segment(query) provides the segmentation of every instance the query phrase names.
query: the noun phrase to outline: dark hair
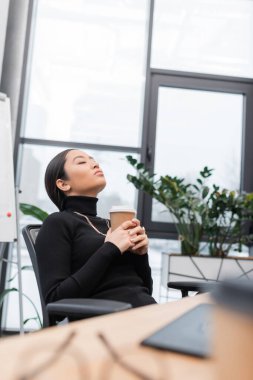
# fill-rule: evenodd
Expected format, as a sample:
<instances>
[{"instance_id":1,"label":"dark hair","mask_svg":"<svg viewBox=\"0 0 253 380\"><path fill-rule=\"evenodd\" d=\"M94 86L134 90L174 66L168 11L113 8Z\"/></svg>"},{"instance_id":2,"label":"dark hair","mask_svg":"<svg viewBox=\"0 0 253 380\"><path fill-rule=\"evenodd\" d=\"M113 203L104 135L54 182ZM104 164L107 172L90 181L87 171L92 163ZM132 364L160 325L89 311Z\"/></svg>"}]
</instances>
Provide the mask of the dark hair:
<instances>
[{"instance_id":1,"label":"dark hair","mask_svg":"<svg viewBox=\"0 0 253 380\"><path fill-rule=\"evenodd\" d=\"M66 197L66 195L57 187L56 183L57 179L67 179L67 176L65 172L64 167L66 161L66 157L69 151L75 150L73 149L66 149L55 156L49 163L46 170L45 175L45 186L47 193L49 197L56 206L61 210L63 206L63 202Z\"/></svg>"}]
</instances>

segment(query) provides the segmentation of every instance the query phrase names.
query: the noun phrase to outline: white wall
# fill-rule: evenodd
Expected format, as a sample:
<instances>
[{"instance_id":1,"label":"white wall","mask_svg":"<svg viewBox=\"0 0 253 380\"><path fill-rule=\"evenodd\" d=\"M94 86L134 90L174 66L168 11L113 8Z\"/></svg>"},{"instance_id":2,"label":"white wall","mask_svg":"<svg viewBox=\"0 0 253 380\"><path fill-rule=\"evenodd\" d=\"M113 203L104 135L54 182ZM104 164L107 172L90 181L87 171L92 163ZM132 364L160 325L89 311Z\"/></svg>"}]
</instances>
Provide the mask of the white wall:
<instances>
[{"instance_id":1,"label":"white wall","mask_svg":"<svg viewBox=\"0 0 253 380\"><path fill-rule=\"evenodd\" d=\"M1 0L0 3L0 80L1 82L1 78L2 68L3 58L5 42L6 32L8 16L9 2L9 0Z\"/></svg>"},{"instance_id":2,"label":"white wall","mask_svg":"<svg viewBox=\"0 0 253 380\"><path fill-rule=\"evenodd\" d=\"M13 152L12 145L11 126L10 105L9 98L4 99L0 99L0 170L0 187L1 191L0 206L0 242L13 242L17 237L16 229L15 202L14 177L13 168Z\"/></svg>"}]
</instances>

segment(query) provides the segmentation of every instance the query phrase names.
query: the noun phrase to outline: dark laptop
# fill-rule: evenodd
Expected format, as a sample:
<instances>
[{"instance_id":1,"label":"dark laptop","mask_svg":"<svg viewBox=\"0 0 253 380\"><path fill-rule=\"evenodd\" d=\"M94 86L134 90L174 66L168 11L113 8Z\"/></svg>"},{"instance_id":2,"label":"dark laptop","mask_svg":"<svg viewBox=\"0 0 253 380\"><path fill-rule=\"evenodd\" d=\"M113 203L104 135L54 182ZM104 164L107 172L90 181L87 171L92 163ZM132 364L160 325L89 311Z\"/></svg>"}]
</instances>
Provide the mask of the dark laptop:
<instances>
[{"instance_id":1,"label":"dark laptop","mask_svg":"<svg viewBox=\"0 0 253 380\"><path fill-rule=\"evenodd\" d=\"M212 311L212 306L208 304L202 304L195 307L157 331L140 343L143 345L150 346L155 348L172 351L189 355L192 355L205 358L210 356L211 353L210 340L212 333L212 325L211 321Z\"/></svg>"}]
</instances>

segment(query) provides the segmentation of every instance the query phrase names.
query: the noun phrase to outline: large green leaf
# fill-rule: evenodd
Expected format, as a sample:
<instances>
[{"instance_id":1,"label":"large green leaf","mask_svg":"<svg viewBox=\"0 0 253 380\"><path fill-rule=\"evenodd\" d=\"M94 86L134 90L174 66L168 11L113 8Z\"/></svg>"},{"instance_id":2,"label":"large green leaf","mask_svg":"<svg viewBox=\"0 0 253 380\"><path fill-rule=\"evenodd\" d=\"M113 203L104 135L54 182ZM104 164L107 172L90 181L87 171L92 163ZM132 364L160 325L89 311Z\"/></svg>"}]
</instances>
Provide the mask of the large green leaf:
<instances>
[{"instance_id":1,"label":"large green leaf","mask_svg":"<svg viewBox=\"0 0 253 380\"><path fill-rule=\"evenodd\" d=\"M37 317L36 317L41 328L43 326L40 316L39 312L36 306L30 297L29 298L26 294L22 293L23 297L25 297L32 305L35 311Z\"/></svg>"},{"instance_id":2,"label":"large green leaf","mask_svg":"<svg viewBox=\"0 0 253 380\"><path fill-rule=\"evenodd\" d=\"M33 205L24 203L20 203L19 205L20 209L23 213L23 214L32 216L39 220L43 222L47 217L49 214L38 207Z\"/></svg>"},{"instance_id":3,"label":"large green leaf","mask_svg":"<svg viewBox=\"0 0 253 380\"><path fill-rule=\"evenodd\" d=\"M42 327L39 321L38 322L38 317L32 317L28 318L23 321L23 325L25 326L29 321L33 321L33 320L37 322L40 328Z\"/></svg>"},{"instance_id":4,"label":"large green leaf","mask_svg":"<svg viewBox=\"0 0 253 380\"><path fill-rule=\"evenodd\" d=\"M27 266L23 266L22 265L21 270L33 270L33 267L29 265L25 265ZM14 280L18 274L18 270L17 272L6 282L10 282Z\"/></svg>"},{"instance_id":5,"label":"large green leaf","mask_svg":"<svg viewBox=\"0 0 253 380\"><path fill-rule=\"evenodd\" d=\"M22 293L22 296L26 298L32 305L35 311L37 320L40 326L41 327L42 327L42 323L39 312L36 306L32 300L31 299L31 298L26 295L27 294ZM5 289L0 295L0 308L2 304L4 299L9 293L13 292L17 292L20 291L16 288L7 288L9 289Z\"/></svg>"},{"instance_id":6,"label":"large green leaf","mask_svg":"<svg viewBox=\"0 0 253 380\"><path fill-rule=\"evenodd\" d=\"M6 296L10 293L13 292L18 292L18 289L16 288L8 288L10 289L5 289L0 295L0 308L2 304L5 297Z\"/></svg>"}]
</instances>

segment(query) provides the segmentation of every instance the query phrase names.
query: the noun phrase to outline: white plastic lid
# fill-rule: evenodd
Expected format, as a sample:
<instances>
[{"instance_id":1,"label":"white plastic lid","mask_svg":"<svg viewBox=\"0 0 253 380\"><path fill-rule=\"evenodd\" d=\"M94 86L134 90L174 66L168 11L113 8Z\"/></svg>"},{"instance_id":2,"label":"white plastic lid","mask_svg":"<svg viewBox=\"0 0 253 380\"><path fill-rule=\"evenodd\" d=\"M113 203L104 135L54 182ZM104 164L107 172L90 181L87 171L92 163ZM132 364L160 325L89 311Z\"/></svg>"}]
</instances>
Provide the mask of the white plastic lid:
<instances>
[{"instance_id":1,"label":"white plastic lid","mask_svg":"<svg viewBox=\"0 0 253 380\"><path fill-rule=\"evenodd\" d=\"M111 207L110 212L131 212L136 213L136 210L131 207L132 206L126 205L116 205Z\"/></svg>"}]
</instances>

